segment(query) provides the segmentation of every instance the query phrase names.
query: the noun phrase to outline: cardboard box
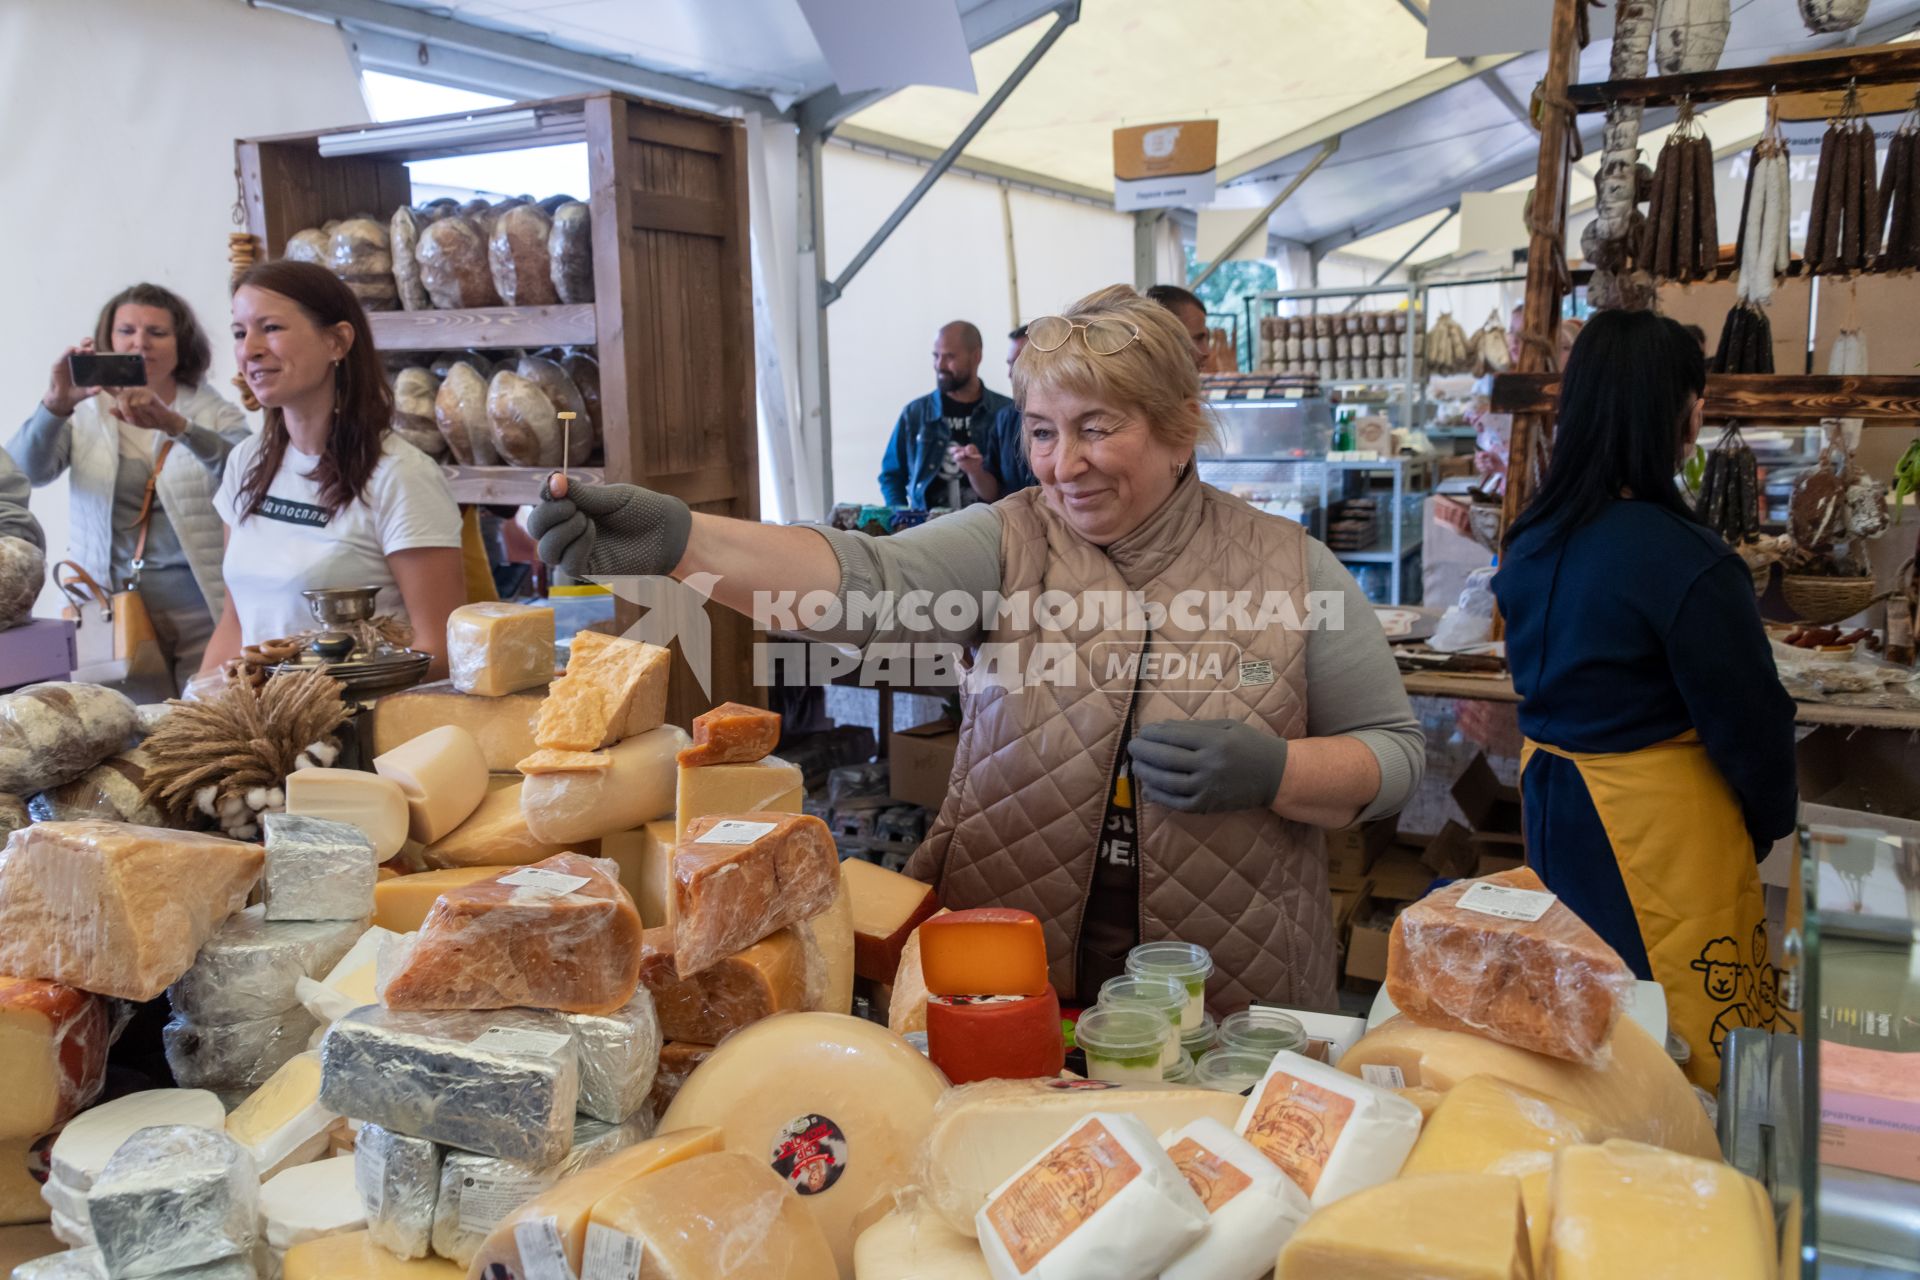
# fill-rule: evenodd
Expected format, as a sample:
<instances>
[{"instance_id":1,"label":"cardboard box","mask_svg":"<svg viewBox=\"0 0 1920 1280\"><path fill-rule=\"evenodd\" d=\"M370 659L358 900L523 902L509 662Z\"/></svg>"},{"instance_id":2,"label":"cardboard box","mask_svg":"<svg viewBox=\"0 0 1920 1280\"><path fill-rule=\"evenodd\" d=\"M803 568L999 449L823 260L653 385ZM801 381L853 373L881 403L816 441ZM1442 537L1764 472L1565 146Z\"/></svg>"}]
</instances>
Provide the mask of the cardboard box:
<instances>
[{"instance_id":1,"label":"cardboard box","mask_svg":"<svg viewBox=\"0 0 1920 1280\"><path fill-rule=\"evenodd\" d=\"M1381 904L1370 915L1356 918L1351 924L1345 967L1346 977L1382 983L1387 974L1390 937L1396 913Z\"/></svg>"},{"instance_id":2,"label":"cardboard box","mask_svg":"<svg viewBox=\"0 0 1920 1280\"><path fill-rule=\"evenodd\" d=\"M893 732L889 739L890 792L894 800L919 805L937 813L944 803L957 752L959 729L949 721L941 720Z\"/></svg>"},{"instance_id":3,"label":"cardboard box","mask_svg":"<svg viewBox=\"0 0 1920 1280\"><path fill-rule=\"evenodd\" d=\"M1506 871L1514 870L1524 865L1524 858L1519 856L1506 856L1491 852L1483 852L1478 859L1474 873L1475 877L1483 877Z\"/></svg>"},{"instance_id":4,"label":"cardboard box","mask_svg":"<svg viewBox=\"0 0 1920 1280\"><path fill-rule=\"evenodd\" d=\"M1336 940L1338 945L1344 946L1344 939L1349 923L1364 905L1371 903L1370 882L1362 880L1357 887L1331 891L1332 913Z\"/></svg>"},{"instance_id":5,"label":"cardboard box","mask_svg":"<svg viewBox=\"0 0 1920 1280\"><path fill-rule=\"evenodd\" d=\"M1395 845L1380 856L1368 874L1375 899L1404 904L1415 901L1427 894L1437 876L1412 849Z\"/></svg>"},{"instance_id":6,"label":"cardboard box","mask_svg":"<svg viewBox=\"0 0 1920 1280\"><path fill-rule=\"evenodd\" d=\"M1465 816L1470 829L1474 834L1505 833L1517 836L1522 832L1521 797L1518 790L1501 783L1482 753L1475 756L1450 791Z\"/></svg>"},{"instance_id":7,"label":"cardboard box","mask_svg":"<svg viewBox=\"0 0 1920 1280\"><path fill-rule=\"evenodd\" d=\"M1379 854L1393 841L1398 819L1390 818L1325 832L1329 870L1332 875L1352 877L1366 874Z\"/></svg>"}]
</instances>

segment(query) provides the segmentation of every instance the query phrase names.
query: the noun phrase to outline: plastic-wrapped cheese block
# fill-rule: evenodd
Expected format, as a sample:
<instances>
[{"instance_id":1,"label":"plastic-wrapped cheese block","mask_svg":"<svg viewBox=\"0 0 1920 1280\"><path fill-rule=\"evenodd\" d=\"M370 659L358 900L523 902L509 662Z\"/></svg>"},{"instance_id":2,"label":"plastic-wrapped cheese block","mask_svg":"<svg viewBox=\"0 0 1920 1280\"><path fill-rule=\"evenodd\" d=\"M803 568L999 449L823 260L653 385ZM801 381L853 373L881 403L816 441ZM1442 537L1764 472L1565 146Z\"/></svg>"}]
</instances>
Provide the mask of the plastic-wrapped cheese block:
<instances>
[{"instance_id":1,"label":"plastic-wrapped cheese block","mask_svg":"<svg viewBox=\"0 0 1920 1280\"><path fill-rule=\"evenodd\" d=\"M1615 1028L1608 1065L1591 1068L1491 1041L1469 1033L1424 1027L1402 1017L1390 1020L1364 1036L1341 1056L1340 1071L1358 1076L1368 1066L1395 1068L1403 1085L1447 1091L1473 1075L1493 1075L1581 1110L1606 1132L1706 1158L1718 1158L1720 1149L1714 1130L1689 1083L1667 1053L1630 1019L1622 1019Z\"/></svg>"},{"instance_id":2,"label":"plastic-wrapped cheese block","mask_svg":"<svg viewBox=\"0 0 1920 1280\"><path fill-rule=\"evenodd\" d=\"M531 833L522 810L522 782L494 789L490 788L472 814L462 823L426 849L423 855L430 866L445 868L485 865L495 866L525 865L566 852L581 852L578 843L571 845L541 840Z\"/></svg>"},{"instance_id":3,"label":"plastic-wrapped cheese block","mask_svg":"<svg viewBox=\"0 0 1920 1280\"><path fill-rule=\"evenodd\" d=\"M303 1164L325 1152L330 1130L339 1116L319 1103L321 1072L318 1052L306 1051L291 1058L226 1118L225 1132L248 1151L262 1177L270 1176L283 1165Z\"/></svg>"},{"instance_id":4,"label":"plastic-wrapped cheese block","mask_svg":"<svg viewBox=\"0 0 1920 1280\"><path fill-rule=\"evenodd\" d=\"M639 978L641 928L637 912L617 879L617 866L604 860L566 854L444 892L416 933L402 945L391 970L383 963L380 997L390 1009L452 1009L547 1008L584 1013L612 1013L633 998Z\"/></svg>"},{"instance_id":5,"label":"plastic-wrapped cheese block","mask_svg":"<svg viewBox=\"0 0 1920 1280\"><path fill-rule=\"evenodd\" d=\"M37 823L10 835L0 865L0 974L51 979L91 992L140 1001L151 1000L182 975L219 923L242 907L263 866L264 852L260 846L194 833L100 821Z\"/></svg>"},{"instance_id":6,"label":"plastic-wrapped cheese block","mask_svg":"<svg viewBox=\"0 0 1920 1280\"><path fill-rule=\"evenodd\" d=\"M782 721L779 713L728 701L696 717L693 722L693 743L679 753L678 762L683 767L700 767L723 764L753 763L769 755L778 747Z\"/></svg>"},{"instance_id":7,"label":"plastic-wrapped cheese block","mask_svg":"<svg viewBox=\"0 0 1920 1280\"><path fill-rule=\"evenodd\" d=\"M286 1169L263 1182L260 1193L260 1212L267 1244L282 1251L307 1241L366 1229L366 1215L355 1185L354 1157L340 1156Z\"/></svg>"},{"instance_id":8,"label":"plastic-wrapped cheese block","mask_svg":"<svg viewBox=\"0 0 1920 1280\"><path fill-rule=\"evenodd\" d=\"M671 814L676 786L675 754L688 737L678 726L663 726L625 740L604 751L565 754L590 757L595 767L534 772L525 761L521 767L528 775L521 789L522 810L529 830L537 839L558 843L594 839L610 833L629 830ZM553 754L551 750L535 753L535 757Z\"/></svg>"},{"instance_id":9,"label":"plastic-wrapped cheese block","mask_svg":"<svg viewBox=\"0 0 1920 1280\"><path fill-rule=\"evenodd\" d=\"M125 748L137 730L137 716L132 702L119 692L94 684L46 681L0 696L0 792L24 797L67 782Z\"/></svg>"},{"instance_id":10,"label":"plastic-wrapped cheese block","mask_svg":"<svg viewBox=\"0 0 1920 1280\"><path fill-rule=\"evenodd\" d=\"M1161 1272L1162 1280L1260 1280L1271 1271L1277 1252L1313 1211L1307 1197L1280 1169L1217 1120L1202 1118L1161 1136L1160 1143L1205 1206L1209 1223L1206 1235Z\"/></svg>"},{"instance_id":11,"label":"plastic-wrapped cheese block","mask_svg":"<svg viewBox=\"0 0 1920 1280\"><path fill-rule=\"evenodd\" d=\"M779 1277L783 1280L838 1280L835 1257L815 1218L807 1214L808 1198L791 1194L785 1180L767 1167L764 1153L753 1156L726 1151L691 1157L625 1183L593 1207L583 1248L586 1276L636 1275L644 1258L644 1274L674 1280L729 1276Z\"/></svg>"},{"instance_id":12,"label":"plastic-wrapped cheese block","mask_svg":"<svg viewBox=\"0 0 1920 1280\"><path fill-rule=\"evenodd\" d=\"M45 1208L79 1227L89 1242L92 1235L86 1205L86 1191L71 1188L59 1178L50 1176L39 1195ZM45 1219L48 1214L42 1213L40 1218Z\"/></svg>"},{"instance_id":13,"label":"plastic-wrapped cheese block","mask_svg":"<svg viewBox=\"0 0 1920 1280\"><path fill-rule=\"evenodd\" d=\"M58 983L0 976L0 1099L0 1139L33 1138L56 1129L97 1098L104 1083L110 1026L104 1001L98 997Z\"/></svg>"},{"instance_id":14,"label":"plastic-wrapped cheese block","mask_svg":"<svg viewBox=\"0 0 1920 1280\"><path fill-rule=\"evenodd\" d=\"M643 985L621 1009L602 1015L572 1013L565 1016L573 1032L579 1064L580 1084L577 1106L581 1113L610 1124L622 1124L642 1110L650 1094L659 1059L662 1035L652 995Z\"/></svg>"},{"instance_id":15,"label":"plastic-wrapped cheese block","mask_svg":"<svg viewBox=\"0 0 1920 1280\"><path fill-rule=\"evenodd\" d=\"M904 1035L916 1031L925 1032L929 996L921 964L920 936L917 928L910 933L902 950L900 963L892 980L889 1000L888 1025L896 1034Z\"/></svg>"},{"instance_id":16,"label":"plastic-wrapped cheese block","mask_svg":"<svg viewBox=\"0 0 1920 1280\"><path fill-rule=\"evenodd\" d=\"M381 756L433 729L452 724L469 732L478 744L490 772L512 771L518 761L534 751L533 725L545 696L545 688L532 689L496 697L462 694L448 680L418 686L378 698L372 710L373 752Z\"/></svg>"},{"instance_id":17,"label":"plastic-wrapped cheese block","mask_svg":"<svg viewBox=\"0 0 1920 1280\"><path fill-rule=\"evenodd\" d=\"M356 1188L372 1239L392 1256L421 1259L429 1252L445 1150L435 1142L399 1134L377 1123L363 1124L356 1138L353 1156Z\"/></svg>"},{"instance_id":18,"label":"plastic-wrapped cheese block","mask_svg":"<svg viewBox=\"0 0 1920 1280\"><path fill-rule=\"evenodd\" d=\"M231 1023L197 1023L176 1013L165 1025L162 1033L167 1062L176 1083L183 1087L231 1091L250 1091L263 1085L284 1063L306 1048L320 1024L301 1004L267 1017Z\"/></svg>"},{"instance_id":19,"label":"plastic-wrapped cheese block","mask_svg":"<svg viewBox=\"0 0 1920 1280\"><path fill-rule=\"evenodd\" d=\"M374 758L373 765L376 772L398 784L409 806L409 837L426 845L435 842L465 821L479 805L487 790L488 772L485 758L474 735L457 725L441 725Z\"/></svg>"},{"instance_id":20,"label":"plastic-wrapped cheese block","mask_svg":"<svg viewBox=\"0 0 1920 1280\"><path fill-rule=\"evenodd\" d=\"M1397 1095L1294 1052L1281 1051L1246 1101L1234 1130L1289 1175L1318 1208L1396 1176L1420 1133L1421 1117L1417 1107Z\"/></svg>"},{"instance_id":21,"label":"plastic-wrapped cheese block","mask_svg":"<svg viewBox=\"0 0 1920 1280\"><path fill-rule=\"evenodd\" d=\"M1546 1252L1546 1274L1557 1280L1678 1280L1712 1276L1717 1280L1774 1280L1778 1255L1773 1211L1765 1188L1719 1159L1699 1159L1616 1138L1598 1146L1573 1146L1557 1152L1552 1180L1552 1205Z\"/></svg>"},{"instance_id":22,"label":"plastic-wrapped cheese block","mask_svg":"<svg viewBox=\"0 0 1920 1280\"><path fill-rule=\"evenodd\" d=\"M50 1177L83 1194L90 1189L111 1156L134 1132L151 1127L195 1126L212 1130L222 1129L226 1111L213 1092L188 1089L166 1089L127 1094L80 1113L60 1133L48 1153Z\"/></svg>"},{"instance_id":23,"label":"plastic-wrapped cheese block","mask_svg":"<svg viewBox=\"0 0 1920 1280\"><path fill-rule=\"evenodd\" d=\"M433 1258L406 1259L396 1256L375 1242L369 1231L327 1237L299 1245L288 1250L282 1264L282 1280L464 1280L465 1272L453 1263Z\"/></svg>"},{"instance_id":24,"label":"plastic-wrapped cheese block","mask_svg":"<svg viewBox=\"0 0 1920 1280\"><path fill-rule=\"evenodd\" d=\"M1051 987L1038 996L931 996L927 1008L928 1056L956 1085L995 1078L1043 1078L1057 1076L1063 1068L1065 1050L1059 1003Z\"/></svg>"},{"instance_id":25,"label":"plastic-wrapped cheese block","mask_svg":"<svg viewBox=\"0 0 1920 1280\"><path fill-rule=\"evenodd\" d=\"M57 1210L50 1214L49 1229L56 1239L72 1248L86 1248L95 1246L95 1240L91 1228L84 1217L77 1219L67 1217Z\"/></svg>"},{"instance_id":26,"label":"plastic-wrapped cheese block","mask_svg":"<svg viewBox=\"0 0 1920 1280\"><path fill-rule=\"evenodd\" d=\"M589 752L658 727L664 722L670 655L664 648L584 630L573 636L566 673L554 682L536 720L535 739L538 746Z\"/></svg>"},{"instance_id":27,"label":"plastic-wrapped cheese block","mask_svg":"<svg viewBox=\"0 0 1920 1280\"><path fill-rule=\"evenodd\" d=\"M1488 1174L1430 1174L1377 1185L1320 1210L1297 1231L1279 1255L1275 1280L1402 1280L1416 1275L1424 1280L1532 1280L1530 1252L1516 1179ZM1605 1273L1619 1280L1628 1280L1642 1273L1625 1271ZM1726 1274L1709 1268L1688 1275Z\"/></svg>"},{"instance_id":28,"label":"plastic-wrapped cheese block","mask_svg":"<svg viewBox=\"0 0 1920 1280\"><path fill-rule=\"evenodd\" d=\"M620 868L620 880L634 900L644 927L651 929L669 924L671 920L672 887L672 864L675 824L669 817L646 823L639 830L611 833L601 839L601 855L616 862Z\"/></svg>"},{"instance_id":29,"label":"plastic-wrapped cheese block","mask_svg":"<svg viewBox=\"0 0 1920 1280\"><path fill-rule=\"evenodd\" d=\"M640 979L651 995L667 1040L714 1044L736 1031L777 1013L809 1010L820 1001L826 988L826 964L811 936L791 926L721 960L693 977L681 978L675 970L671 929L648 929L643 935Z\"/></svg>"},{"instance_id":30,"label":"plastic-wrapped cheese block","mask_svg":"<svg viewBox=\"0 0 1920 1280\"><path fill-rule=\"evenodd\" d=\"M516 869L516 864L484 865L439 869L381 880L375 886L374 927L398 934L410 933L418 929L440 896L450 889L470 885Z\"/></svg>"},{"instance_id":31,"label":"plastic-wrapped cheese block","mask_svg":"<svg viewBox=\"0 0 1920 1280\"><path fill-rule=\"evenodd\" d=\"M1015 996L1038 995L1048 989L1046 948L1040 921L1029 912L1008 908L979 908L941 913L920 926L921 970L930 994L956 996L1003 995Z\"/></svg>"},{"instance_id":32,"label":"plastic-wrapped cheese block","mask_svg":"<svg viewBox=\"0 0 1920 1280\"><path fill-rule=\"evenodd\" d=\"M765 822L750 815L742 817L710 816L693 821L675 853L674 953L677 970L686 977L786 926L808 920L830 908L839 891L838 852L825 822L810 815L769 815Z\"/></svg>"},{"instance_id":33,"label":"plastic-wrapped cheese block","mask_svg":"<svg viewBox=\"0 0 1920 1280\"><path fill-rule=\"evenodd\" d=\"M854 1245L854 1280L990 1280L990 1272L976 1239L951 1230L938 1215L921 1203L891 1211L860 1234Z\"/></svg>"},{"instance_id":34,"label":"plastic-wrapped cheese block","mask_svg":"<svg viewBox=\"0 0 1920 1280\"><path fill-rule=\"evenodd\" d=\"M596 1166L650 1135L646 1121L616 1126L584 1118L575 1125L575 1146L560 1162L542 1167L461 1151L446 1152L430 1240L434 1254L466 1266L471 1263L489 1234L510 1214L569 1175Z\"/></svg>"},{"instance_id":35,"label":"plastic-wrapped cheese block","mask_svg":"<svg viewBox=\"0 0 1920 1280\"><path fill-rule=\"evenodd\" d=\"M842 1271L850 1271L856 1221L910 1180L945 1082L940 1072L902 1039L865 1020L824 1013L798 1013L767 1019L733 1035L689 1078L658 1124L662 1132L693 1124L721 1127L729 1151L741 1153L784 1178L824 1232Z\"/></svg>"},{"instance_id":36,"label":"plastic-wrapped cheese block","mask_svg":"<svg viewBox=\"0 0 1920 1280\"><path fill-rule=\"evenodd\" d=\"M970 1236L976 1234L975 1217L993 1191L1081 1119L1097 1111L1135 1115L1151 1132L1165 1132L1204 1117L1232 1124L1245 1102L1240 1096L1183 1085L1125 1084L1069 1079L1050 1080L996 1080L952 1088L939 1102L928 1137L919 1178L931 1204L950 1228Z\"/></svg>"},{"instance_id":37,"label":"plastic-wrapped cheese block","mask_svg":"<svg viewBox=\"0 0 1920 1280\"><path fill-rule=\"evenodd\" d=\"M202 946L191 968L167 990L171 1006L180 1016L204 1024L228 1023L278 1015L298 1004L297 979L327 973L352 947L365 929L363 919L308 921L275 921L267 918L267 907L258 904L232 915Z\"/></svg>"},{"instance_id":38,"label":"plastic-wrapped cheese block","mask_svg":"<svg viewBox=\"0 0 1920 1280\"><path fill-rule=\"evenodd\" d=\"M694 1127L656 1136L566 1177L508 1214L489 1234L470 1260L470 1273L494 1280L545 1280L552 1276L581 1274L588 1221L595 1205L635 1179L691 1157L721 1150L721 1133L713 1127Z\"/></svg>"},{"instance_id":39,"label":"plastic-wrapped cheese block","mask_svg":"<svg viewBox=\"0 0 1920 1280\"><path fill-rule=\"evenodd\" d=\"M842 873L851 898L855 943L855 970L858 976L879 983L893 983L907 941L917 927L939 909L938 897L930 885L855 857L842 862Z\"/></svg>"},{"instance_id":40,"label":"plastic-wrapped cheese block","mask_svg":"<svg viewBox=\"0 0 1920 1280\"><path fill-rule=\"evenodd\" d=\"M354 769L308 768L289 773L286 782L286 813L330 819L357 827L374 843L377 862L392 858L406 841L410 819L406 798L397 783L376 774Z\"/></svg>"},{"instance_id":41,"label":"plastic-wrapped cheese block","mask_svg":"<svg viewBox=\"0 0 1920 1280\"><path fill-rule=\"evenodd\" d=\"M107 1274L97 1248L89 1246L73 1249L22 1263L14 1267L11 1273L11 1280L104 1280Z\"/></svg>"},{"instance_id":42,"label":"plastic-wrapped cheese block","mask_svg":"<svg viewBox=\"0 0 1920 1280\"><path fill-rule=\"evenodd\" d=\"M458 1148L539 1164L551 1163L570 1149L579 1071L569 1027L558 1013L519 1009L480 1012L418 1013L374 1007L357 1010L332 1025L322 1044L322 1103L339 1113Z\"/></svg>"},{"instance_id":43,"label":"plastic-wrapped cheese block","mask_svg":"<svg viewBox=\"0 0 1920 1280\"><path fill-rule=\"evenodd\" d=\"M1530 869L1523 867L1478 879L1452 883L1403 910L1391 930L1386 989L1402 1013L1422 1025L1470 1031L1521 1048L1590 1065L1600 1064L1612 1031L1632 996L1634 976L1616 952L1544 886Z\"/></svg>"},{"instance_id":44,"label":"plastic-wrapped cheese block","mask_svg":"<svg viewBox=\"0 0 1920 1280\"><path fill-rule=\"evenodd\" d=\"M555 618L553 609L499 601L483 601L458 607L448 616L447 637L450 675L454 687L464 693L493 697L548 685L555 675Z\"/></svg>"},{"instance_id":45,"label":"plastic-wrapped cheese block","mask_svg":"<svg viewBox=\"0 0 1920 1280\"><path fill-rule=\"evenodd\" d=\"M851 897L843 875L832 904L820 915L795 927L811 936L816 943L825 964L826 973L825 990L810 1007L816 1011L851 1014L854 980L854 938Z\"/></svg>"},{"instance_id":46,"label":"plastic-wrapped cheese block","mask_svg":"<svg viewBox=\"0 0 1920 1280\"><path fill-rule=\"evenodd\" d=\"M276 921L363 921L371 914L373 886L377 879L378 858L371 840L357 827L329 819L288 813L267 813L263 818L267 854L263 884L266 919Z\"/></svg>"},{"instance_id":47,"label":"plastic-wrapped cheese block","mask_svg":"<svg viewBox=\"0 0 1920 1280\"><path fill-rule=\"evenodd\" d=\"M689 1042L665 1041L662 1046L660 1058L649 1097L649 1108L656 1117L664 1116L672 1102L693 1072L709 1058L715 1049L715 1045Z\"/></svg>"},{"instance_id":48,"label":"plastic-wrapped cheese block","mask_svg":"<svg viewBox=\"0 0 1920 1280\"><path fill-rule=\"evenodd\" d=\"M296 981L295 990L300 1003L322 1023L331 1023L355 1008L376 1003L377 960L382 948L400 936L377 926L368 929L356 940L352 948L320 978L301 978Z\"/></svg>"},{"instance_id":49,"label":"plastic-wrapped cheese block","mask_svg":"<svg viewBox=\"0 0 1920 1280\"><path fill-rule=\"evenodd\" d=\"M1203 1203L1145 1125L1131 1115L1097 1112L1085 1117L996 1189L976 1218L977 1237L994 1280L1074 1280L1097 1275L1109 1280L1148 1280L1207 1233L1209 1219Z\"/></svg>"},{"instance_id":50,"label":"plastic-wrapped cheese block","mask_svg":"<svg viewBox=\"0 0 1920 1280\"><path fill-rule=\"evenodd\" d=\"M675 843L684 842L689 826L701 816L758 813L801 813L804 797L803 775L797 766L770 756L755 763L679 769L675 807Z\"/></svg>"},{"instance_id":51,"label":"plastic-wrapped cheese block","mask_svg":"<svg viewBox=\"0 0 1920 1280\"><path fill-rule=\"evenodd\" d=\"M247 1252L256 1240L258 1174L245 1150L223 1133L195 1127L173 1126L138 1130L112 1155L89 1191L87 1201L91 1227L109 1274L118 1277L153 1276Z\"/></svg>"}]
</instances>

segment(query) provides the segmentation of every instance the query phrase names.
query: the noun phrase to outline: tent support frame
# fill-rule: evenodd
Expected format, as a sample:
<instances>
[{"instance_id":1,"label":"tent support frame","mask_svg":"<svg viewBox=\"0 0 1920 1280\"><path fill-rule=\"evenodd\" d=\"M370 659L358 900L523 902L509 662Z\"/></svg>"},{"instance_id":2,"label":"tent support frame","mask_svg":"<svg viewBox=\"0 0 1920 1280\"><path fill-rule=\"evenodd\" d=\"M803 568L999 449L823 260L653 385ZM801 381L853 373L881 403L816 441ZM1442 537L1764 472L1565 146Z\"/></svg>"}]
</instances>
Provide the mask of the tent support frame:
<instances>
[{"instance_id":1,"label":"tent support frame","mask_svg":"<svg viewBox=\"0 0 1920 1280\"><path fill-rule=\"evenodd\" d=\"M1266 228L1270 218L1339 147L1340 139L1337 135L1322 143L1319 151L1259 213L1249 222L1188 287L1195 291L1224 263L1231 260L1236 252L1252 237Z\"/></svg>"}]
</instances>

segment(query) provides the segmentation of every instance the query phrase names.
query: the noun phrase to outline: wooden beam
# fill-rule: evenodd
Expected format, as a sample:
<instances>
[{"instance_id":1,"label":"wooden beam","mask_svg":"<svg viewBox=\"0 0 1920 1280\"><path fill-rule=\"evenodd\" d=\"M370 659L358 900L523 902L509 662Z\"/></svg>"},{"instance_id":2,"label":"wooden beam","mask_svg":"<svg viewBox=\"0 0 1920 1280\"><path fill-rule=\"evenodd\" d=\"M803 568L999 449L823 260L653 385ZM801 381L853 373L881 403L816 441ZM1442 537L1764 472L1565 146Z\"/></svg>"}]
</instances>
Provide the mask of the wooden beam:
<instances>
[{"instance_id":1,"label":"wooden beam","mask_svg":"<svg viewBox=\"0 0 1920 1280\"><path fill-rule=\"evenodd\" d=\"M1811 422L1824 418L1859 418L1884 422L1920 420L1920 377L1879 375L1713 375L1708 377L1705 414L1708 418L1747 421ZM1495 376L1490 405L1495 412L1522 414L1553 414L1559 391L1558 373L1506 373Z\"/></svg>"},{"instance_id":2,"label":"wooden beam","mask_svg":"<svg viewBox=\"0 0 1920 1280\"><path fill-rule=\"evenodd\" d=\"M1582 112L1601 112L1614 102L1638 102L1646 106L1673 106L1684 98L1698 104L1765 97L1772 92L1815 92L1844 90L1852 83L1860 86L1909 84L1920 80L1920 43L1897 47L1784 62L1724 68L1713 71L1569 85L1565 98Z\"/></svg>"}]
</instances>

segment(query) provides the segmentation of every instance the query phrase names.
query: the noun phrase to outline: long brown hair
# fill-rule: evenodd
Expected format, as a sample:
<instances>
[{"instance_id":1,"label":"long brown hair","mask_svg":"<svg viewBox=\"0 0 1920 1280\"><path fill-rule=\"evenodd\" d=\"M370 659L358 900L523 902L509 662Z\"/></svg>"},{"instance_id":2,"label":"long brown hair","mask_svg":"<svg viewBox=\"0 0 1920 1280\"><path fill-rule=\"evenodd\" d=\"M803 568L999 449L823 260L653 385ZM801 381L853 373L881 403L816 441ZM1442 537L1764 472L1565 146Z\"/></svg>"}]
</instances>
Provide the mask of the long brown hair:
<instances>
[{"instance_id":1,"label":"long brown hair","mask_svg":"<svg viewBox=\"0 0 1920 1280\"><path fill-rule=\"evenodd\" d=\"M123 305L139 305L164 309L169 313L176 343L176 364L173 375L177 383L196 388L201 384L211 363L210 343L188 303L176 294L160 286L143 282L125 288L107 302L98 316L94 337L96 351L112 352L112 332L117 311Z\"/></svg>"},{"instance_id":2,"label":"long brown hair","mask_svg":"<svg viewBox=\"0 0 1920 1280\"><path fill-rule=\"evenodd\" d=\"M365 313L354 293L331 272L315 264L279 259L255 264L234 283L233 292L249 286L289 298L321 329L345 322L353 328L353 343L334 371L335 416L324 453L311 475L330 518L360 499L381 457L384 437L390 429L394 404ZM241 512L248 517L258 511L283 460L289 439L280 408L265 409L262 444L242 484Z\"/></svg>"}]
</instances>

